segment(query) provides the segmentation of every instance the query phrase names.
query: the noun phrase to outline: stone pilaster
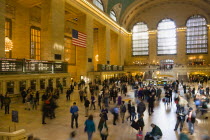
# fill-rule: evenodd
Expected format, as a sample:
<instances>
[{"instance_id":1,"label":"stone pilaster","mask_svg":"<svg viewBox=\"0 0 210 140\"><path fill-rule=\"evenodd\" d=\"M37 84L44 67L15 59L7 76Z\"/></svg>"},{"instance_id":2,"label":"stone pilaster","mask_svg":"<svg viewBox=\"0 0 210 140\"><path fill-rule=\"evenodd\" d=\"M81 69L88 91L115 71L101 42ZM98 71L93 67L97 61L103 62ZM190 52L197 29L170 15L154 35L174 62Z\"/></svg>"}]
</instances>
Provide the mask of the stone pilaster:
<instances>
[{"instance_id":1,"label":"stone pilaster","mask_svg":"<svg viewBox=\"0 0 210 140\"><path fill-rule=\"evenodd\" d=\"M64 24L65 24L64 20L65 12L64 14L65 8L65 1L63 0L44 0L42 4L41 26L42 27L41 36L41 59L44 60L54 60L54 55L57 54L61 55L61 59L63 60L64 56Z\"/></svg>"},{"instance_id":2,"label":"stone pilaster","mask_svg":"<svg viewBox=\"0 0 210 140\"><path fill-rule=\"evenodd\" d=\"M89 71L93 71L94 67L93 68L94 64L93 66L94 59L93 61L94 57L93 50L93 18L91 16L87 15L86 18L86 28L85 26L87 37L87 43L86 54L87 58L86 60L89 58L93 59L92 60L92 62L87 62L87 72Z\"/></svg>"},{"instance_id":3,"label":"stone pilaster","mask_svg":"<svg viewBox=\"0 0 210 140\"><path fill-rule=\"evenodd\" d=\"M111 61L110 58L110 51L111 43L111 39L110 35L111 37L110 32L110 28L106 27L105 36L106 34L106 40L105 45L106 43L106 52L105 50L106 54L106 61ZM111 62L110 63L111 65ZM107 63L106 62L106 64L107 64Z\"/></svg>"},{"instance_id":4,"label":"stone pilaster","mask_svg":"<svg viewBox=\"0 0 210 140\"><path fill-rule=\"evenodd\" d=\"M5 57L5 0L0 0L0 8L1 6L0 11L0 58L3 57Z\"/></svg>"}]
</instances>

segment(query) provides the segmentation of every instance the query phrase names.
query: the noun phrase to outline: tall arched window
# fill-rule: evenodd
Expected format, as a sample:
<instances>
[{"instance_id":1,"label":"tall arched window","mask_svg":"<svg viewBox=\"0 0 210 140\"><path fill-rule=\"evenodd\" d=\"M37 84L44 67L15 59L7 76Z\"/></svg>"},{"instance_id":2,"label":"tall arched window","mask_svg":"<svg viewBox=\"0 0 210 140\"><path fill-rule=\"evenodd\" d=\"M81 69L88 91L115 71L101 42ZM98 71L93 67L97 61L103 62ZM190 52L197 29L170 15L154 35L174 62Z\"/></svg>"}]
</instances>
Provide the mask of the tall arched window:
<instances>
[{"instance_id":1,"label":"tall arched window","mask_svg":"<svg viewBox=\"0 0 210 140\"><path fill-rule=\"evenodd\" d=\"M147 50L149 50L148 46L149 48L148 38L149 40L148 29L148 28L146 24L142 22L140 22L135 25L134 26L132 32L132 54L133 56L148 55L149 51Z\"/></svg>"},{"instance_id":2,"label":"tall arched window","mask_svg":"<svg viewBox=\"0 0 210 140\"><path fill-rule=\"evenodd\" d=\"M207 31L207 22L205 18L199 15L194 15L196 16L192 16L188 19L186 24L187 28L187 34L186 38L187 42L186 48L187 54L194 54L207 53L208 51L208 47L207 42L208 38Z\"/></svg>"},{"instance_id":3,"label":"tall arched window","mask_svg":"<svg viewBox=\"0 0 210 140\"><path fill-rule=\"evenodd\" d=\"M116 14L114 10L111 10L110 12L110 16L114 21L118 21L117 20Z\"/></svg>"},{"instance_id":4,"label":"tall arched window","mask_svg":"<svg viewBox=\"0 0 210 140\"><path fill-rule=\"evenodd\" d=\"M104 11L104 9L103 4L101 0L93 0L93 2L97 7L103 11Z\"/></svg>"},{"instance_id":5,"label":"tall arched window","mask_svg":"<svg viewBox=\"0 0 210 140\"><path fill-rule=\"evenodd\" d=\"M170 19L163 19L158 25L158 43L157 54L160 55L176 54L177 53L176 46L177 45L176 38L176 26L174 21Z\"/></svg>"}]
</instances>

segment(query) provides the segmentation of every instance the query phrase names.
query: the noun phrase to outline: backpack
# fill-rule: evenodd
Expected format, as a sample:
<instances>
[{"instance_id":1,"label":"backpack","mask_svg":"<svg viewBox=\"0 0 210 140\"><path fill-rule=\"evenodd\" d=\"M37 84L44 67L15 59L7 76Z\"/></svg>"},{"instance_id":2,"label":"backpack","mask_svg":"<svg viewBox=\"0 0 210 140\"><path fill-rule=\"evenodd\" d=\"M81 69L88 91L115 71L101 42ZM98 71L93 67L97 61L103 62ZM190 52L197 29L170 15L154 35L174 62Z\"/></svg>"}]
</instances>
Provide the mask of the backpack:
<instances>
[{"instance_id":1,"label":"backpack","mask_svg":"<svg viewBox=\"0 0 210 140\"><path fill-rule=\"evenodd\" d=\"M122 110L121 111L125 113L126 112L126 108L124 104L122 107Z\"/></svg>"}]
</instances>

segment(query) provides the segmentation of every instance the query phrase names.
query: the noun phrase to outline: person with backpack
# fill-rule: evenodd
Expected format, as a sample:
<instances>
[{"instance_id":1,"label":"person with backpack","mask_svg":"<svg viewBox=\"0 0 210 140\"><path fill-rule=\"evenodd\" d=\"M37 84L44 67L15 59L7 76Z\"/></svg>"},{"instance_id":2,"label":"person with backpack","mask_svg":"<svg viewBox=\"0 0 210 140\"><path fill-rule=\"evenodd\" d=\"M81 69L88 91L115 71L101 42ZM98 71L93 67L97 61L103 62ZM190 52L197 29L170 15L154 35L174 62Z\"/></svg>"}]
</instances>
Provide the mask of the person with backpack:
<instances>
[{"instance_id":1,"label":"person with backpack","mask_svg":"<svg viewBox=\"0 0 210 140\"><path fill-rule=\"evenodd\" d=\"M146 106L142 99L143 98L139 98L140 102L137 106L138 119L142 116L146 109Z\"/></svg>"},{"instance_id":2,"label":"person with backpack","mask_svg":"<svg viewBox=\"0 0 210 140\"><path fill-rule=\"evenodd\" d=\"M123 100L122 103L120 107L120 115L122 119L122 123L124 123L124 119L126 111L126 109L125 102Z\"/></svg>"},{"instance_id":3,"label":"person with backpack","mask_svg":"<svg viewBox=\"0 0 210 140\"><path fill-rule=\"evenodd\" d=\"M98 127L99 133L100 131L101 140L107 140L108 134L108 127L106 122L104 118L102 116L99 122Z\"/></svg>"},{"instance_id":4,"label":"person with backpack","mask_svg":"<svg viewBox=\"0 0 210 140\"><path fill-rule=\"evenodd\" d=\"M187 115L187 121L189 129L190 134L192 135L194 132L194 126L196 115L194 110L193 112L193 108L190 107Z\"/></svg>"},{"instance_id":5,"label":"person with backpack","mask_svg":"<svg viewBox=\"0 0 210 140\"><path fill-rule=\"evenodd\" d=\"M152 123L151 125L152 129L152 131L147 133L146 137L145 135L145 140L147 140L153 138L155 140L159 140L162 136L163 135L161 129L156 125Z\"/></svg>"},{"instance_id":6,"label":"person with backpack","mask_svg":"<svg viewBox=\"0 0 210 140\"><path fill-rule=\"evenodd\" d=\"M76 107L76 102L74 102L73 105L72 107L71 105L70 112L72 115L71 124L71 128L73 128L74 123L74 119L76 123L76 128L78 128L78 112L79 110L77 106Z\"/></svg>"}]
</instances>

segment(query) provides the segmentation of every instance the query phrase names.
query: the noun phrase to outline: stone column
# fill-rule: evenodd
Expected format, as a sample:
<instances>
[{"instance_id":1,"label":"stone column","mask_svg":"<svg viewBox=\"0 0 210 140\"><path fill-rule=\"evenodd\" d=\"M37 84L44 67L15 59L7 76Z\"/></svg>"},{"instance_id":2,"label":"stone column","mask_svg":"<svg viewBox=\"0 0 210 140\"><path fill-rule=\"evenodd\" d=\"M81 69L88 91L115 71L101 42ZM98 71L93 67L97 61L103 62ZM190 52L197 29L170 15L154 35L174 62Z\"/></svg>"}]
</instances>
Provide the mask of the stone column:
<instances>
[{"instance_id":1,"label":"stone column","mask_svg":"<svg viewBox=\"0 0 210 140\"><path fill-rule=\"evenodd\" d=\"M106 27L100 27L98 30L98 40L99 44L98 42L99 48L99 64L107 64L106 60L107 62L106 53Z\"/></svg>"},{"instance_id":2,"label":"stone column","mask_svg":"<svg viewBox=\"0 0 210 140\"><path fill-rule=\"evenodd\" d=\"M57 88L56 85L56 78L52 78L53 80L53 89Z\"/></svg>"},{"instance_id":3,"label":"stone column","mask_svg":"<svg viewBox=\"0 0 210 140\"><path fill-rule=\"evenodd\" d=\"M49 85L49 79L45 79L45 90Z\"/></svg>"},{"instance_id":4,"label":"stone column","mask_svg":"<svg viewBox=\"0 0 210 140\"><path fill-rule=\"evenodd\" d=\"M3 90L2 88L3 95L5 95L7 90L6 83L8 81L3 80L2 82L2 86Z\"/></svg>"},{"instance_id":5,"label":"stone column","mask_svg":"<svg viewBox=\"0 0 210 140\"><path fill-rule=\"evenodd\" d=\"M5 57L5 0L0 0L0 8L1 6L0 11L0 58L3 57Z\"/></svg>"},{"instance_id":6,"label":"stone column","mask_svg":"<svg viewBox=\"0 0 210 140\"><path fill-rule=\"evenodd\" d=\"M30 86L31 88L30 80L28 78L26 81L26 91Z\"/></svg>"},{"instance_id":7,"label":"stone column","mask_svg":"<svg viewBox=\"0 0 210 140\"><path fill-rule=\"evenodd\" d=\"M86 28L85 26L87 37L87 43L86 54L87 58L86 61L89 57L90 58L92 59L92 62L88 62L86 63L87 65L87 73L88 71L92 71L94 70L94 66L93 64L94 60L93 59L94 59L93 46L94 45L93 42L93 18L91 16L87 15L86 16L86 22L85 20L86 24Z\"/></svg>"},{"instance_id":8,"label":"stone column","mask_svg":"<svg viewBox=\"0 0 210 140\"><path fill-rule=\"evenodd\" d=\"M40 89L40 79L36 79L36 90L39 91Z\"/></svg>"},{"instance_id":9,"label":"stone column","mask_svg":"<svg viewBox=\"0 0 210 140\"><path fill-rule=\"evenodd\" d=\"M186 34L185 30L180 30L182 31L177 31L177 56L175 60L175 63L179 62L179 63L181 62L183 64L187 64L188 62L186 61L188 61L186 53Z\"/></svg>"},{"instance_id":10,"label":"stone column","mask_svg":"<svg viewBox=\"0 0 210 140\"><path fill-rule=\"evenodd\" d=\"M105 50L106 56L106 61L109 61L110 63L108 64L111 64L110 60L110 50L111 44L111 40L110 35L111 37L110 32L110 28L106 27L105 35L106 37L106 43L105 41L106 47L105 45L106 49L106 52ZM107 63L106 62L106 64L107 64Z\"/></svg>"},{"instance_id":11,"label":"stone column","mask_svg":"<svg viewBox=\"0 0 210 140\"><path fill-rule=\"evenodd\" d=\"M19 81L14 81L14 94L20 94L19 87Z\"/></svg>"},{"instance_id":12,"label":"stone column","mask_svg":"<svg viewBox=\"0 0 210 140\"><path fill-rule=\"evenodd\" d=\"M42 4L41 26L42 31L41 32L41 59L44 60L54 60L54 55L57 54L61 55L61 59L63 60L64 56L64 27L65 21L64 23L65 9L65 0L44 0Z\"/></svg>"}]
</instances>

